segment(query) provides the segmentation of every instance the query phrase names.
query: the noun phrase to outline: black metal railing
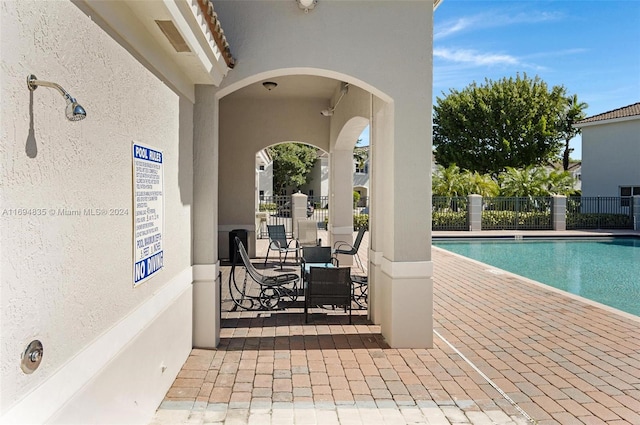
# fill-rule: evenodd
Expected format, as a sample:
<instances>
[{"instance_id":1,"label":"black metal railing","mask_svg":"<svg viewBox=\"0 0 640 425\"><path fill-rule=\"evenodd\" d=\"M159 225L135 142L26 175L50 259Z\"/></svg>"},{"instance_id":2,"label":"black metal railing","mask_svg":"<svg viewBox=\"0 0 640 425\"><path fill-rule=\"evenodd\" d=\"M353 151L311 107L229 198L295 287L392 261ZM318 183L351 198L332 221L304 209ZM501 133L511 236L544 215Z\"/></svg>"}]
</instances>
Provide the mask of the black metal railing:
<instances>
[{"instance_id":1,"label":"black metal railing","mask_svg":"<svg viewBox=\"0 0 640 425\"><path fill-rule=\"evenodd\" d=\"M450 197L434 196L432 199L432 230L469 230L468 198L464 196Z\"/></svg>"},{"instance_id":2,"label":"black metal railing","mask_svg":"<svg viewBox=\"0 0 640 425\"><path fill-rule=\"evenodd\" d=\"M265 225L260 225L257 234L257 238L264 238L268 237L266 225L284 225L288 236L292 235L293 229L291 217L292 208L291 195L279 195L277 196L264 196L259 199L258 211L267 213ZM328 214L328 196L311 196L307 198L311 208L307 208L307 217L317 222L319 228L324 228Z\"/></svg>"},{"instance_id":3,"label":"black metal railing","mask_svg":"<svg viewBox=\"0 0 640 425\"><path fill-rule=\"evenodd\" d=\"M630 197L568 197L567 202L566 221L567 229L633 229L633 199Z\"/></svg>"},{"instance_id":4,"label":"black metal railing","mask_svg":"<svg viewBox=\"0 0 640 425\"><path fill-rule=\"evenodd\" d=\"M493 198L483 198L482 220L481 225L483 230L548 230L552 229L552 219L551 215L552 197L495 197Z\"/></svg>"}]
</instances>

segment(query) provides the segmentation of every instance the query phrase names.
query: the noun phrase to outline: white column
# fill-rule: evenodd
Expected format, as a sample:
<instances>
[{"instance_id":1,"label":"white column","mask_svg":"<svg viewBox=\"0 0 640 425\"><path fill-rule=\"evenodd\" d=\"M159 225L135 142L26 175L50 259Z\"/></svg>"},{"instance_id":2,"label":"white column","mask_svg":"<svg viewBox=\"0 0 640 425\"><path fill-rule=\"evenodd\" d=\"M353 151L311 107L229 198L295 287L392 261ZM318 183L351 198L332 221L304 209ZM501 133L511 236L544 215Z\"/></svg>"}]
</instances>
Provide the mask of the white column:
<instances>
[{"instance_id":1,"label":"white column","mask_svg":"<svg viewBox=\"0 0 640 425\"><path fill-rule=\"evenodd\" d=\"M349 243L353 243L353 154L352 150L335 150L330 153L330 183L329 204L329 233L330 243L333 244L337 241L343 241ZM352 256L339 256L339 261L341 266L346 266L351 265L353 260Z\"/></svg>"},{"instance_id":2,"label":"white column","mask_svg":"<svg viewBox=\"0 0 640 425\"><path fill-rule=\"evenodd\" d=\"M214 348L218 345L220 337L220 313L219 282L217 278L219 272L218 251L218 130L217 100L213 86L196 86L196 102L194 106L194 157L198 161L194 161L193 220L193 346L201 348Z\"/></svg>"},{"instance_id":3,"label":"white column","mask_svg":"<svg viewBox=\"0 0 640 425\"><path fill-rule=\"evenodd\" d=\"M431 258L431 122L428 118L431 112L430 96L420 96L421 91L428 93L428 80L412 84L410 93L402 93L404 101L380 106L374 116L377 138L375 142L376 156L381 158L374 163L382 167L374 170L376 186L382 186L374 191L377 201L374 212L376 216L376 241L374 245L374 267L375 309L374 320L380 321L382 334L393 348L427 348L433 346L433 266ZM378 217L383 223L377 223Z\"/></svg>"},{"instance_id":4,"label":"white column","mask_svg":"<svg viewBox=\"0 0 640 425\"><path fill-rule=\"evenodd\" d=\"M291 207L292 229L292 233L297 239L298 233L298 220L302 220L306 219L307 204L308 196L299 192L292 195Z\"/></svg>"}]
</instances>

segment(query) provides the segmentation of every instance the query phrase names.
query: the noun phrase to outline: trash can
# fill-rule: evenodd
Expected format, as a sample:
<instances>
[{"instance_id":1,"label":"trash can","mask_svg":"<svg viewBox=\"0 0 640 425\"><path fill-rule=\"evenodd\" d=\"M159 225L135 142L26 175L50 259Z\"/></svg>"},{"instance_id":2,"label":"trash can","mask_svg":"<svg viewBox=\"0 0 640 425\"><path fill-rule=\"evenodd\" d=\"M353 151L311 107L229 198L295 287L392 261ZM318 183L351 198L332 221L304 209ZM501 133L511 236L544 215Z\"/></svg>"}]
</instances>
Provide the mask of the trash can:
<instances>
[{"instance_id":1,"label":"trash can","mask_svg":"<svg viewBox=\"0 0 640 425\"><path fill-rule=\"evenodd\" d=\"M249 252L248 239L248 231L245 229L234 229L229 232L229 260L233 263L235 263L239 254L238 250L236 249L235 242L235 238L238 237L244 246L247 253Z\"/></svg>"}]
</instances>

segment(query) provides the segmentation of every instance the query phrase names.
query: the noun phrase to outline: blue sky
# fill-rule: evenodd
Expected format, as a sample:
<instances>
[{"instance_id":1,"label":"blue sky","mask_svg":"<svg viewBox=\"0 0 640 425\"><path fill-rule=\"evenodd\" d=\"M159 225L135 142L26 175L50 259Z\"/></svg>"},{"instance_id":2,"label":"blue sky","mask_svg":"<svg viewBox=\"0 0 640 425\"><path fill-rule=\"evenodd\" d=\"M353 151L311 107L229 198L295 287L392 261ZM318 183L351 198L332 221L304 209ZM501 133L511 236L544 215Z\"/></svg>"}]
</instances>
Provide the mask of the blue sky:
<instances>
[{"instance_id":1,"label":"blue sky","mask_svg":"<svg viewBox=\"0 0 640 425\"><path fill-rule=\"evenodd\" d=\"M483 85L486 77L494 81L524 73L533 78L537 75L550 86L563 85L569 94L577 94L579 100L588 104L586 114L590 116L635 103L640 101L640 0L510 0L494 1L472 0L444 0L435 12L434 23L434 62L433 101L449 93L450 89L462 90L474 81ZM579 136L572 141L573 158L581 158L581 140ZM368 127L362 137L368 142Z\"/></svg>"},{"instance_id":2,"label":"blue sky","mask_svg":"<svg viewBox=\"0 0 640 425\"><path fill-rule=\"evenodd\" d=\"M485 77L495 81L503 78L525 73L530 77L538 76L550 86L563 85L569 94L577 94L579 100L588 104L586 114L590 116L632 104L640 101L640 0L560 0L552 1L534 0L504 1L460 0L444 0L435 12L434 23L434 98L448 94L451 88L461 90L473 82L484 84ZM580 136L572 141L573 158L581 158Z\"/></svg>"}]
</instances>

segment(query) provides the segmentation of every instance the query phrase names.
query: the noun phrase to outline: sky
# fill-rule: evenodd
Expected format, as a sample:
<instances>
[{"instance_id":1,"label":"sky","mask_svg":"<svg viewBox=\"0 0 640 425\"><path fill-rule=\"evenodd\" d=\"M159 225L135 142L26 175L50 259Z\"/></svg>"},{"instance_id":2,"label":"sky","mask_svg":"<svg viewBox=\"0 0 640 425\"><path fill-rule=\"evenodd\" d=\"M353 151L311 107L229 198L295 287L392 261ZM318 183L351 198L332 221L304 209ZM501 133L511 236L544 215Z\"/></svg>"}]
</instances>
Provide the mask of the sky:
<instances>
[{"instance_id":1,"label":"sky","mask_svg":"<svg viewBox=\"0 0 640 425\"><path fill-rule=\"evenodd\" d=\"M531 78L538 76L550 86L563 85L569 94L577 94L579 101L587 103L586 115L590 116L640 102L640 0L508 0L494 1L472 0L444 0L434 13L434 58L433 103L437 103L437 97L445 97L451 89L462 90L473 82L484 85L486 77L493 81L525 74ZM581 159L581 139L579 135L571 142L572 158ZM363 140L368 140L368 128L363 135Z\"/></svg>"}]
</instances>

